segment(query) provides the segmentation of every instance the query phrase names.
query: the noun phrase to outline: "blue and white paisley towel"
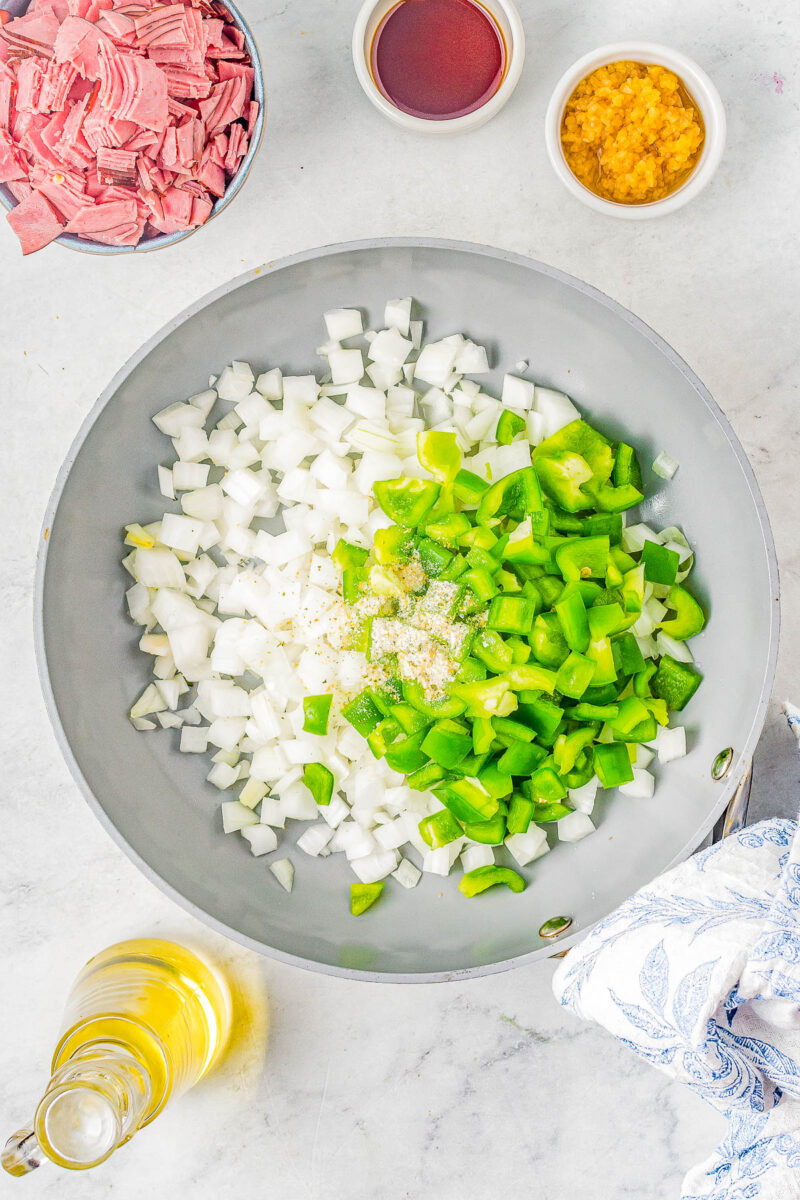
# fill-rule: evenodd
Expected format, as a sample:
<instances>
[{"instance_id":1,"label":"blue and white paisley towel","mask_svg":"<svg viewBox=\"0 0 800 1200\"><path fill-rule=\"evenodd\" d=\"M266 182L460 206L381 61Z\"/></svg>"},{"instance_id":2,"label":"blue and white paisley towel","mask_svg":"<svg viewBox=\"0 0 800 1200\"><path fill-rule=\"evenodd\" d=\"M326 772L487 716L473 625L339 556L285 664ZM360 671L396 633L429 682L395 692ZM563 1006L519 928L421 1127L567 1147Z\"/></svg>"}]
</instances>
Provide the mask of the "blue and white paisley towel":
<instances>
[{"instance_id":1,"label":"blue and white paisley towel","mask_svg":"<svg viewBox=\"0 0 800 1200\"><path fill-rule=\"evenodd\" d=\"M553 981L557 1000L582 1018L597 1021L634 1052L674 1078L684 1082L726 1115L730 1124L725 1139L707 1160L690 1170L683 1181L682 1200L800 1200L800 835L797 822L775 819L756 825L704 850L643 889L602 922L563 960ZM798 733L800 714L787 708L787 715Z\"/></svg>"}]
</instances>

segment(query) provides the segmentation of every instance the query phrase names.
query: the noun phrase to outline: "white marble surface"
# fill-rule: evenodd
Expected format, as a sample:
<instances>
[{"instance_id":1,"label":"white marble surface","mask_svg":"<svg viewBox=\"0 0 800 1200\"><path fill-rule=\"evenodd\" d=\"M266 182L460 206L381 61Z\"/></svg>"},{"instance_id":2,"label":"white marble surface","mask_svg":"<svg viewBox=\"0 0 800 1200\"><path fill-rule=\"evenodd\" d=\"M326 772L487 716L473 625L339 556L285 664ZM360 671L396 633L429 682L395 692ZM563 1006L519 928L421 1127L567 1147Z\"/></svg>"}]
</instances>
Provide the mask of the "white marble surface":
<instances>
[{"instance_id":1,"label":"white marble surface","mask_svg":"<svg viewBox=\"0 0 800 1200\"><path fill-rule=\"evenodd\" d=\"M441 1200L523 1194L543 1200L674 1197L685 1166L703 1156L720 1133L720 1121L702 1103L640 1064L606 1036L563 1015L550 998L550 964L467 983L418 988L355 984L308 974L262 960L216 938L159 894L111 843L83 803L57 751L37 686L31 637L34 555L43 510L59 464L94 397L129 354L185 304L249 266L316 244L375 235L443 235L498 244L542 259L595 283L649 322L687 358L722 405L752 458L772 519L782 571L784 628L775 696L795 694L800 588L795 490L799 447L797 315L800 299L797 227L800 13L788 0L674 0L647 8L627 0L520 2L530 43L523 81L509 106L486 128L454 141L421 140L388 126L363 98L350 68L349 35L358 0L242 0L263 49L270 99L266 140L251 181L227 215L184 245L159 255L100 261L51 248L22 263L8 233L0 231L4 318L0 350L4 425L2 613L3 809L0 894L0 1122L9 1132L28 1119L43 1083L63 999L75 970L91 953L122 936L151 933L193 940L220 953L249 992L257 1010L247 1036L223 1069L96 1172L80 1178L46 1168L23 1183L0 1182L0 1194L83 1200L171 1195L205 1200L275 1195L291 1200L401 1200L434 1194ZM669 219L633 225L596 216L562 192L545 159L541 121L551 87L562 70L585 50L632 34L672 43L695 56L714 76L729 110L729 146L719 174L702 198ZM796 813L799 769L791 741L774 704L756 759L753 816Z\"/></svg>"}]
</instances>

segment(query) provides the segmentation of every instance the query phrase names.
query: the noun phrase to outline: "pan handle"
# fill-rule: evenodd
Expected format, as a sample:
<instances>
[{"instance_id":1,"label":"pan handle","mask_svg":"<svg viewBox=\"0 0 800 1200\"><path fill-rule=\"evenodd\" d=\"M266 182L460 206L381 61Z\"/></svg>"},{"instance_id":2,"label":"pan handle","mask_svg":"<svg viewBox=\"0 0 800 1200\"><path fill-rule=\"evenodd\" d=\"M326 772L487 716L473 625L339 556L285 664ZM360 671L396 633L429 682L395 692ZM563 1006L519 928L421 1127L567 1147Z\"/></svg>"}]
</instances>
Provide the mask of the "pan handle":
<instances>
[{"instance_id":1,"label":"pan handle","mask_svg":"<svg viewBox=\"0 0 800 1200\"><path fill-rule=\"evenodd\" d=\"M712 836L712 842L717 843L732 834L741 830L746 824L752 784L752 760L747 766L744 773L725 810L714 826Z\"/></svg>"},{"instance_id":2,"label":"pan handle","mask_svg":"<svg viewBox=\"0 0 800 1200\"><path fill-rule=\"evenodd\" d=\"M713 827L712 840L713 845L742 829L746 824L752 784L752 760L748 765L724 812ZM561 958L566 956L569 950L553 953L550 958Z\"/></svg>"}]
</instances>

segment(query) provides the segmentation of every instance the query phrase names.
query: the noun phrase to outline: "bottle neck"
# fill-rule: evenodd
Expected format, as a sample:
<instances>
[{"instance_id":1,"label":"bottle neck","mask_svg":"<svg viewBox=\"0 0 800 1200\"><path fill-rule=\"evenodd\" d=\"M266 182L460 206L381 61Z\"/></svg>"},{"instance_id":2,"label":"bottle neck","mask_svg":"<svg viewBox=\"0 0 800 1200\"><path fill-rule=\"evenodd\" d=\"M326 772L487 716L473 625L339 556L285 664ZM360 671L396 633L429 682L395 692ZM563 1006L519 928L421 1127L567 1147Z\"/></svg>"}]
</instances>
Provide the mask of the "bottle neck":
<instances>
[{"instance_id":1,"label":"bottle neck","mask_svg":"<svg viewBox=\"0 0 800 1200\"><path fill-rule=\"evenodd\" d=\"M87 1044L55 1071L34 1118L34 1131L41 1153L62 1167L84 1169L97 1165L134 1134L146 1116L152 1097L150 1079L141 1062L128 1050L117 1044L96 1042Z\"/></svg>"}]
</instances>

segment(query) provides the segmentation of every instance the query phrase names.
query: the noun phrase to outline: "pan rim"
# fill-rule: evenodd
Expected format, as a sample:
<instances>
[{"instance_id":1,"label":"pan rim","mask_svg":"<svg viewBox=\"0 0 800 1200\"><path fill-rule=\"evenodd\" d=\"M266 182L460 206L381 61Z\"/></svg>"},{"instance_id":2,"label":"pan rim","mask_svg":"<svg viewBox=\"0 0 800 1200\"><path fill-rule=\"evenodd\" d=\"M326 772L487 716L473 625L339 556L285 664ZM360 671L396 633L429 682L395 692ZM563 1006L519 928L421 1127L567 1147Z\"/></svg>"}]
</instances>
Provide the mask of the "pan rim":
<instances>
[{"instance_id":1,"label":"pan rim","mask_svg":"<svg viewBox=\"0 0 800 1200\"><path fill-rule=\"evenodd\" d=\"M442 983L495 974L549 958L557 948L551 943L501 961L452 970L411 972L365 970L321 962L276 949L235 929L197 906L152 868L115 826L92 791L71 748L62 725L49 672L44 629L44 585L51 528L74 463L97 419L125 380L156 347L182 325L222 297L257 279L311 260L357 251L391 249L434 249L475 255L513 264L558 281L607 308L652 344L686 379L724 434L739 464L757 512L763 538L771 596L768 651L754 717L734 769L730 771L714 808L664 870L688 857L705 838L728 803L749 764L765 722L776 672L780 626L780 583L776 550L768 512L752 466L728 419L695 372L671 346L645 322L602 291L568 273L528 256L482 244L450 239L410 237L386 237L346 241L304 250L243 272L199 298L166 323L129 358L107 384L81 424L59 470L45 512L37 554L34 597L34 641L37 670L48 716L61 752L73 778L92 812L112 839L150 882L187 912L217 932L259 954L290 965L336 977L375 983ZM567 950L590 932L592 924L557 942L558 953Z\"/></svg>"}]
</instances>

